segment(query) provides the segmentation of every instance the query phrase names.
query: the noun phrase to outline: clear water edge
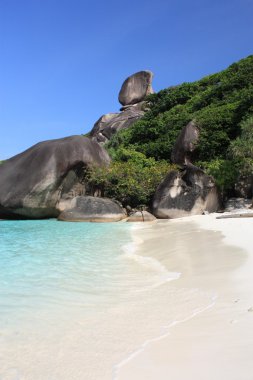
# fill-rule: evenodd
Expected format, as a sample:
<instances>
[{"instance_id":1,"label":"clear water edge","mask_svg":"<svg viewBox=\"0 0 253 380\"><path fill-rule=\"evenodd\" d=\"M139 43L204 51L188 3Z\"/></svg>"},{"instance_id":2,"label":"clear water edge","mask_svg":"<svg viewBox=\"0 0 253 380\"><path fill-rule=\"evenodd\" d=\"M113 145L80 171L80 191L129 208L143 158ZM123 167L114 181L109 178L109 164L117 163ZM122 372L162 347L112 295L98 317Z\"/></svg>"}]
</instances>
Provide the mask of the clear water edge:
<instances>
[{"instance_id":1,"label":"clear water edge","mask_svg":"<svg viewBox=\"0 0 253 380\"><path fill-rule=\"evenodd\" d=\"M180 274L176 272L170 272L158 261L152 257L144 257L136 254L136 247L142 241L134 241L131 232L132 226L125 223L112 224L70 223L60 223L54 220L46 221L0 221L0 255L1 259L0 280L0 343L3 349L0 358L0 380L56 380L69 379L70 373L74 374L71 379L116 379L119 368L149 342L168 333L168 328L177 320L183 320L189 317L189 301L194 315L197 310L204 309L212 303L211 296L203 293L202 303L198 289L178 289L166 286L170 281L179 278ZM182 307L175 310L171 309L175 301L182 302ZM57 363L49 361L49 355L57 355ZM40 360L41 364L34 369L34 360ZM81 355L73 357L73 353L77 348ZM21 351L26 348L25 357ZM38 351L38 355L33 354L34 349ZM13 372L13 379L7 374ZM100 360L100 368L95 364ZM28 360L28 364L24 365L24 360Z\"/></svg>"}]
</instances>

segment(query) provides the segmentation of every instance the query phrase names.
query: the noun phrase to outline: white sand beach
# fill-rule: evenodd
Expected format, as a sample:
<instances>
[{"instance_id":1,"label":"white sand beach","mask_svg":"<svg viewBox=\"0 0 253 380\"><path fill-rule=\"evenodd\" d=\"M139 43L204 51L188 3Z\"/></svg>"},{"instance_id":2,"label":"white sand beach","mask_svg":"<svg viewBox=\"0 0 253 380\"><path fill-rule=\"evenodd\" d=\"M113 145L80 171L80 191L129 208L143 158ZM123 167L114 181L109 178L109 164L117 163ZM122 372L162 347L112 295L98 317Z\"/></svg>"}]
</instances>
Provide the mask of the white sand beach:
<instances>
[{"instance_id":1,"label":"white sand beach","mask_svg":"<svg viewBox=\"0 0 253 380\"><path fill-rule=\"evenodd\" d=\"M75 279L76 266L71 285L70 299L59 299L57 292L46 296L42 307L37 308L31 306L22 313L23 307L16 317L14 326L7 318L0 331L0 380L7 380L166 380L225 380L252 380L253 366L252 354L253 348L253 218L216 220L216 214L132 225L133 241L128 243L115 259L122 269L113 277L108 277L109 285L106 294L98 298L99 302L92 306L94 311L87 314L82 303L88 288ZM104 288L104 278L100 279L100 293ZM88 264L85 260L80 269ZM70 286L69 280L63 286Z\"/></svg>"},{"instance_id":2,"label":"white sand beach","mask_svg":"<svg viewBox=\"0 0 253 380\"><path fill-rule=\"evenodd\" d=\"M176 289L196 289L209 295L209 304L201 305L193 312L183 318L172 321L163 335L146 342L141 349L118 365L117 380L165 380L169 379L178 380L222 380L226 379L235 380L252 380L253 374L253 218L235 219L216 219L216 214L204 216L197 216L167 221L160 221L156 224L141 226L136 229L134 234L143 240L138 249L138 254L145 255L151 255L160 261L170 271L181 272L181 277L177 280L170 283ZM176 236L174 229L180 227L186 230L185 237Z\"/></svg>"}]
</instances>

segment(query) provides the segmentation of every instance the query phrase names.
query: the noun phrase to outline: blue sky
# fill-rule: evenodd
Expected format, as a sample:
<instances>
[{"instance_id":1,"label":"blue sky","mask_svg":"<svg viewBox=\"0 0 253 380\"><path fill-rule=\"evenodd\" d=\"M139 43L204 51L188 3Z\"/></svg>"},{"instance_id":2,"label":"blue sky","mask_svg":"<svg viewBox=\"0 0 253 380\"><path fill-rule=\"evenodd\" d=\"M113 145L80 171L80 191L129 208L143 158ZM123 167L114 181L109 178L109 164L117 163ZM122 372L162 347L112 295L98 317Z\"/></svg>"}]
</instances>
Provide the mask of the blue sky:
<instances>
[{"instance_id":1,"label":"blue sky","mask_svg":"<svg viewBox=\"0 0 253 380\"><path fill-rule=\"evenodd\" d=\"M155 73L153 86L156 91L175 84L198 79L206 75L222 70L235 61L252 54L253 26L252 20L253 10L253 0L215 0L209 1L201 0L152 0L121 1L117 0L0 0L0 159L5 159L22 151L39 141L88 132L101 114L119 111L118 92L125 78L133 73L143 69L149 69Z\"/></svg>"}]
</instances>

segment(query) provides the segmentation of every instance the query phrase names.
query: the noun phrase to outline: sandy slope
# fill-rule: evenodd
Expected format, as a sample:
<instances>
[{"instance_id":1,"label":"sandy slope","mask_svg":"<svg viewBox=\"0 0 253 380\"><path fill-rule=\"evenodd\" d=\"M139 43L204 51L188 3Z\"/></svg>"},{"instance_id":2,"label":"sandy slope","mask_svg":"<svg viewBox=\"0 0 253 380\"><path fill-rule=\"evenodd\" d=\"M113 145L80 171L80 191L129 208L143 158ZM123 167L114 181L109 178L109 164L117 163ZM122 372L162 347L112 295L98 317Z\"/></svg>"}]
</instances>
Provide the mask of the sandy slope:
<instances>
[{"instance_id":1,"label":"sandy slope","mask_svg":"<svg viewBox=\"0 0 253 380\"><path fill-rule=\"evenodd\" d=\"M149 342L139 353L119 364L117 380L166 380L170 379L177 380L253 380L253 374L253 218L217 220L214 215L192 217L163 222L152 225L140 227L135 231L136 236L141 237L144 242L139 248L138 253L144 255L152 255L170 270L181 272L182 274L179 280L173 282L173 286L186 289L197 289L212 294L214 302L202 310L196 310L196 313L181 321L174 321L165 336ZM187 231L184 239L175 237L175 231L179 225ZM176 246L174 255L172 243ZM174 230L174 240L171 237Z\"/></svg>"}]
</instances>

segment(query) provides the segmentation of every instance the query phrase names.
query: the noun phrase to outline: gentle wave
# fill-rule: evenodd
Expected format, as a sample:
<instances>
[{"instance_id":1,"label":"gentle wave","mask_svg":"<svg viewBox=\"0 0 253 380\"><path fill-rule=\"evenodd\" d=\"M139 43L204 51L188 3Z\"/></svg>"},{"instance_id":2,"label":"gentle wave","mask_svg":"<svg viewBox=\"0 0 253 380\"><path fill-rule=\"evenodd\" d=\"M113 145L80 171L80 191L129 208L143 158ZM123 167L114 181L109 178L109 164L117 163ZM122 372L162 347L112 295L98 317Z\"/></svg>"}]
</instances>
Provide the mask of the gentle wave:
<instances>
[{"instance_id":1,"label":"gentle wave","mask_svg":"<svg viewBox=\"0 0 253 380\"><path fill-rule=\"evenodd\" d=\"M205 307L194 310L192 314L181 320L176 320L166 326L164 326L166 332L154 338L147 340L137 349L131 353L123 360L119 363L114 366L112 380L118 380L119 373L122 367L144 351L147 346L153 343L161 340L169 336L170 334L170 329L177 325L188 321L200 314L206 311L214 306L218 297L217 295L213 295L211 299L211 303Z\"/></svg>"},{"instance_id":2,"label":"gentle wave","mask_svg":"<svg viewBox=\"0 0 253 380\"><path fill-rule=\"evenodd\" d=\"M179 286L180 282L170 282L180 277L180 273L170 271L150 253L149 257L140 255L138 248L144 241L133 236L127 224L98 225L88 224L64 224L54 221L24 222L3 223L4 230L0 230L0 254L3 264L0 269L0 305L5 308L0 317L1 337L0 377L9 375L9 371L15 366L18 370L22 379L30 380L50 378L66 380L73 377L75 371L75 378L112 380L112 373L116 380L121 367L141 352L150 343L163 338L174 324L182 322L203 311L210 302L211 295L201 292L197 289L183 289Z\"/></svg>"},{"instance_id":3,"label":"gentle wave","mask_svg":"<svg viewBox=\"0 0 253 380\"><path fill-rule=\"evenodd\" d=\"M165 283L171 281L176 280L180 278L181 274L180 272L172 272L168 271L166 267L153 257L149 257L140 255L136 253L137 251L138 245L142 244L143 240L139 238L135 237L133 242L125 244L122 248L123 252L122 258L134 261L145 269L151 271L155 276L154 283L148 286L141 289L137 289L136 291L144 291L160 286ZM158 275L158 280L157 278Z\"/></svg>"}]
</instances>

